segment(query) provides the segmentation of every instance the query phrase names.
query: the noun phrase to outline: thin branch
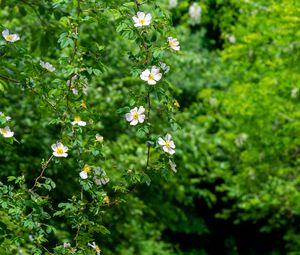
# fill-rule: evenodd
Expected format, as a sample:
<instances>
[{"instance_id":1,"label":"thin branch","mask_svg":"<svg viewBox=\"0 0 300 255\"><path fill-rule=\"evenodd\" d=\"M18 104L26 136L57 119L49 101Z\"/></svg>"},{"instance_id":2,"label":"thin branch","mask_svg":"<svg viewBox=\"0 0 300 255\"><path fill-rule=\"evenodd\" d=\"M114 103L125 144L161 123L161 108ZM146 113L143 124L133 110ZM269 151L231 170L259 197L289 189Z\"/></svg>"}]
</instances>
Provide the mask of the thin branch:
<instances>
[{"instance_id":1,"label":"thin branch","mask_svg":"<svg viewBox=\"0 0 300 255\"><path fill-rule=\"evenodd\" d=\"M17 80L11 78L6 76L0 75L0 79L7 81L13 82L16 83L21 83L21 81Z\"/></svg>"},{"instance_id":2,"label":"thin branch","mask_svg":"<svg viewBox=\"0 0 300 255\"><path fill-rule=\"evenodd\" d=\"M31 193L36 186L38 182L43 176L44 173L53 157L53 155L51 155L51 157L45 162L47 163L42 164L42 170L40 174L35 180L34 184L30 190L29 190Z\"/></svg>"},{"instance_id":3,"label":"thin branch","mask_svg":"<svg viewBox=\"0 0 300 255\"><path fill-rule=\"evenodd\" d=\"M78 239L80 231L81 226L79 223L76 233L76 237L75 235L74 239L76 243L76 247L75 245L76 249L78 246Z\"/></svg>"},{"instance_id":4,"label":"thin branch","mask_svg":"<svg viewBox=\"0 0 300 255\"><path fill-rule=\"evenodd\" d=\"M54 105L45 97L41 98L58 114L59 114L59 113L55 105ZM31 92L39 96L41 96L39 93L29 86L27 86L30 90Z\"/></svg>"},{"instance_id":5,"label":"thin branch","mask_svg":"<svg viewBox=\"0 0 300 255\"><path fill-rule=\"evenodd\" d=\"M150 89L148 89L148 93L147 97L148 105L147 117L147 121L148 125L150 123L150 119L151 105L151 100ZM150 152L151 146L149 142L150 138L150 127L148 127L149 129L149 131L147 135L148 144L147 151L147 157L146 170L149 166L150 160Z\"/></svg>"}]
</instances>

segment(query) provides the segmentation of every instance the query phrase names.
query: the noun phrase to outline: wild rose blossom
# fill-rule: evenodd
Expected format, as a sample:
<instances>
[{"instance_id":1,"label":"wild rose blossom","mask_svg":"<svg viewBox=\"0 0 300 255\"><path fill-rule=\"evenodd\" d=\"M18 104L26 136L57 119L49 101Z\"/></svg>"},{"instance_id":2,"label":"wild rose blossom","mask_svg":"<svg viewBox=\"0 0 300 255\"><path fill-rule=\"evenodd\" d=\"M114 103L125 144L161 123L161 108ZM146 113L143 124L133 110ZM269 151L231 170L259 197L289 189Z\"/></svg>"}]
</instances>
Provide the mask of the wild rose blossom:
<instances>
[{"instance_id":1,"label":"wild rose blossom","mask_svg":"<svg viewBox=\"0 0 300 255\"><path fill-rule=\"evenodd\" d=\"M6 138L10 138L14 136L14 131L13 133L7 125L5 128L0 128L0 135L1 133L3 137Z\"/></svg>"},{"instance_id":2,"label":"wild rose blossom","mask_svg":"<svg viewBox=\"0 0 300 255\"><path fill-rule=\"evenodd\" d=\"M2 36L3 36L5 40L12 43L17 41L21 39L20 38L19 35L15 34L10 34L8 29L7 29L2 32Z\"/></svg>"},{"instance_id":3,"label":"wild rose blossom","mask_svg":"<svg viewBox=\"0 0 300 255\"><path fill-rule=\"evenodd\" d=\"M143 12L137 12L136 16L133 16L132 18L134 22L134 26L137 27L147 26L150 25L152 17L151 14L146 14Z\"/></svg>"},{"instance_id":4,"label":"wild rose blossom","mask_svg":"<svg viewBox=\"0 0 300 255\"><path fill-rule=\"evenodd\" d=\"M168 43L170 47L171 48L176 51L179 51L180 50L180 46L179 42L176 38L170 37L168 37Z\"/></svg>"},{"instance_id":5,"label":"wild rose blossom","mask_svg":"<svg viewBox=\"0 0 300 255\"><path fill-rule=\"evenodd\" d=\"M151 70L147 69L145 71L144 70L140 76L141 79L145 81L150 85L154 85L155 84L162 78L162 74L160 73L160 69L155 66L152 66Z\"/></svg>"},{"instance_id":6,"label":"wild rose blossom","mask_svg":"<svg viewBox=\"0 0 300 255\"><path fill-rule=\"evenodd\" d=\"M165 140L160 137L158 139L158 144L162 146L163 150L167 153L171 155L175 153L175 146L174 141L170 140L172 139L172 136L169 134L168 133L165 137Z\"/></svg>"},{"instance_id":7,"label":"wild rose blossom","mask_svg":"<svg viewBox=\"0 0 300 255\"><path fill-rule=\"evenodd\" d=\"M144 115L145 109L143 106L141 106L138 108L136 107L130 110L130 112L125 115L127 121L131 123L129 124L134 126L138 124L139 123L143 123L145 119L145 113Z\"/></svg>"},{"instance_id":8,"label":"wild rose blossom","mask_svg":"<svg viewBox=\"0 0 300 255\"><path fill-rule=\"evenodd\" d=\"M68 151L68 147L64 146L62 143L58 142L56 144L52 144L51 149L52 147L53 153L53 155L56 157L66 157L68 156L67 151Z\"/></svg>"}]
</instances>

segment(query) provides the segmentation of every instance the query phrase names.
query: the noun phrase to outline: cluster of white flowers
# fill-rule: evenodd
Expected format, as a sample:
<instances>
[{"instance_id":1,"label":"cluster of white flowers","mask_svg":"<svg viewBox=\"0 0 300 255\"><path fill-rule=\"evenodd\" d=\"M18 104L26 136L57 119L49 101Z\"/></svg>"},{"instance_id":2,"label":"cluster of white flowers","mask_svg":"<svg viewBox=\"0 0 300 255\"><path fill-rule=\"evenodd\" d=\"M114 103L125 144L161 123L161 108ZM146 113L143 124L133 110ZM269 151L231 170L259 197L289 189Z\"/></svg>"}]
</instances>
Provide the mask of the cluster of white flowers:
<instances>
[{"instance_id":1,"label":"cluster of white flowers","mask_svg":"<svg viewBox=\"0 0 300 255\"><path fill-rule=\"evenodd\" d=\"M192 25L196 25L200 23L202 9L201 8L198 4L199 3L194 2L189 8L189 13L191 20Z\"/></svg>"},{"instance_id":2,"label":"cluster of white flowers","mask_svg":"<svg viewBox=\"0 0 300 255\"><path fill-rule=\"evenodd\" d=\"M3 31L2 30L2 35L6 41L10 42L12 43L17 41L21 39L20 38L18 34L10 34L8 29L7 29Z\"/></svg>"},{"instance_id":3,"label":"cluster of white flowers","mask_svg":"<svg viewBox=\"0 0 300 255\"><path fill-rule=\"evenodd\" d=\"M159 81L160 81L162 77L162 73L166 74L169 72L170 68L166 63L160 62L158 67L153 65L150 70L150 68L144 70L140 75L140 79L144 81L149 85L155 85ZM134 107L130 112L125 115L126 120L132 125L134 126L145 121L145 108L142 106L138 107ZM136 15L132 17L134 22L134 26L137 27L149 26L152 20L151 14L147 14L139 11ZM171 155L175 154L175 146L174 141L171 140L171 136L172 135L168 134L165 136L165 140L160 137L158 139L158 144L161 145L163 150L167 153ZM168 45L172 50L176 51L180 51L180 45L179 41L175 38L168 36ZM200 15L201 13L201 8L195 5L192 6L191 12L194 20L198 14L200 8ZM170 164L172 171L176 172L176 164L171 161L170 160ZM177 1L173 1L169 1L170 7L173 8L177 6Z\"/></svg>"}]
</instances>

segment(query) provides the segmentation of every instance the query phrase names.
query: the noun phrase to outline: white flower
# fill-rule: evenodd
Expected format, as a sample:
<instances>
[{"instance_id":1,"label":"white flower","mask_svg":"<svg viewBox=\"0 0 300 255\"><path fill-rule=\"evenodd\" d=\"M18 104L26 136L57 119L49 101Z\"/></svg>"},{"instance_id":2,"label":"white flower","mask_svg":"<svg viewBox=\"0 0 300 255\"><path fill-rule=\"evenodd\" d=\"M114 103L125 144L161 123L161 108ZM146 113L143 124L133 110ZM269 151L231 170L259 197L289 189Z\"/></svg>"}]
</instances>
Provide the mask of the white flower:
<instances>
[{"instance_id":1,"label":"white flower","mask_svg":"<svg viewBox=\"0 0 300 255\"><path fill-rule=\"evenodd\" d=\"M108 183L109 181L109 179L105 171L105 170L100 167L96 167L94 170L94 178L93 178L96 185L104 185Z\"/></svg>"},{"instance_id":2,"label":"white flower","mask_svg":"<svg viewBox=\"0 0 300 255\"><path fill-rule=\"evenodd\" d=\"M96 242L91 243L93 244L89 243L88 242L88 246L89 246L94 249L97 255L100 255L101 250L99 246L94 243Z\"/></svg>"},{"instance_id":3,"label":"white flower","mask_svg":"<svg viewBox=\"0 0 300 255\"><path fill-rule=\"evenodd\" d=\"M143 12L137 12L136 16L133 16L132 18L134 22L134 26L137 27L147 26L150 25L152 17L151 18L151 14L146 14Z\"/></svg>"},{"instance_id":4,"label":"white flower","mask_svg":"<svg viewBox=\"0 0 300 255\"><path fill-rule=\"evenodd\" d=\"M8 138L13 137L14 133L14 131L13 133L7 125L5 128L0 128L0 134L2 134L4 138Z\"/></svg>"},{"instance_id":5,"label":"white flower","mask_svg":"<svg viewBox=\"0 0 300 255\"><path fill-rule=\"evenodd\" d=\"M148 82L149 85L153 85L162 78L162 74L160 73L160 69L155 66L152 66L151 71L148 69L144 70L140 76L141 79Z\"/></svg>"},{"instance_id":6,"label":"white flower","mask_svg":"<svg viewBox=\"0 0 300 255\"><path fill-rule=\"evenodd\" d=\"M299 94L299 89L297 88L293 88L291 92L291 97L295 99L296 98L298 98Z\"/></svg>"},{"instance_id":7,"label":"white flower","mask_svg":"<svg viewBox=\"0 0 300 255\"><path fill-rule=\"evenodd\" d=\"M162 146L162 147L165 152L170 154L171 155L175 153L175 145L173 141L170 139L172 138L170 134L168 134L165 136L165 140L160 137L158 139L158 144Z\"/></svg>"},{"instance_id":8,"label":"white flower","mask_svg":"<svg viewBox=\"0 0 300 255\"><path fill-rule=\"evenodd\" d=\"M74 118L74 122L73 120L72 125L85 126L86 126L86 122L81 120L80 116L75 116Z\"/></svg>"},{"instance_id":9,"label":"white flower","mask_svg":"<svg viewBox=\"0 0 300 255\"><path fill-rule=\"evenodd\" d=\"M170 68L171 67L166 64L162 62L160 62L159 65L162 70L164 73L165 74L169 72Z\"/></svg>"},{"instance_id":10,"label":"white flower","mask_svg":"<svg viewBox=\"0 0 300 255\"><path fill-rule=\"evenodd\" d=\"M56 157L66 157L69 155L67 154L68 148L61 143L57 142L56 144L52 144L51 149L52 147L53 153L53 155Z\"/></svg>"},{"instance_id":11,"label":"white flower","mask_svg":"<svg viewBox=\"0 0 300 255\"><path fill-rule=\"evenodd\" d=\"M64 245L64 249L65 248L71 247L71 244L70 243L66 243L65 241Z\"/></svg>"},{"instance_id":12,"label":"white flower","mask_svg":"<svg viewBox=\"0 0 300 255\"><path fill-rule=\"evenodd\" d=\"M19 35L15 34L10 34L8 29L7 29L3 31L2 34L2 35L6 41L10 42L14 42L20 40L20 39Z\"/></svg>"},{"instance_id":13,"label":"white flower","mask_svg":"<svg viewBox=\"0 0 300 255\"><path fill-rule=\"evenodd\" d=\"M145 114L142 114L145 112L145 108L142 106L140 106L139 109L136 107L130 110L130 112L125 115L127 121L131 123L129 124L134 126L138 124L139 123L143 123L145 119Z\"/></svg>"},{"instance_id":14,"label":"white flower","mask_svg":"<svg viewBox=\"0 0 300 255\"><path fill-rule=\"evenodd\" d=\"M98 134L96 134L95 138L96 136L96 141L99 142L103 142L104 140L103 136L102 136Z\"/></svg>"},{"instance_id":15,"label":"white flower","mask_svg":"<svg viewBox=\"0 0 300 255\"><path fill-rule=\"evenodd\" d=\"M3 112L0 112L0 117L5 117L6 121L10 121L11 119L11 117L9 116L5 116Z\"/></svg>"},{"instance_id":16,"label":"white flower","mask_svg":"<svg viewBox=\"0 0 300 255\"><path fill-rule=\"evenodd\" d=\"M91 166L90 166L87 164L85 164L81 172L79 173L81 174L79 174L82 179L86 179L88 178L88 174L90 173L92 169Z\"/></svg>"},{"instance_id":17,"label":"white flower","mask_svg":"<svg viewBox=\"0 0 300 255\"><path fill-rule=\"evenodd\" d=\"M228 41L233 44L236 43L236 39L234 35L228 35Z\"/></svg>"},{"instance_id":18,"label":"white flower","mask_svg":"<svg viewBox=\"0 0 300 255\"><path fill-rule=\"evenodd\" d=\"M171 48L176 51L179 51L180 49L179 41L175 38L169 37L168 38L168 43Z\"/></svg>"},{"instance_id":19,"label":"white flower","mask_svg":"<svg viewBox=\"0 0 300 255\"><path fill-rule=\"evenodd\" d=\"M172 171L176 173L177 172L176 165L175 163L170 160L169 159L169 164L171 168Z\"/></svg>"},{"instance_id":20,"label":"white flower","mask_svg":"<svg viewBox=\"0 0 300 255\"><path fill-rule=\"evenodd\" d=\"M50 72L56 71L55 70L55 69L52 64L51 64L47 62L40 61L40 63L41 67L42 67Z\"/></svg>"},{"instance_id":21,"label":"white flower","mask_svg":"<svg viewBox=\"0 0 300 255\"><path fill-rule=\"evenodd\" d=\"M171 8L175 8L177 6L178 2L177 0L169 0L169 7Z\"/></svg>"},{"instance_id":22,"label":"white flower","mask_svg":"<svg viewBox=\"0 0 300 255\"><path fill-rule=\"evenodd\" d=\"M191 18L192 24L193 25L199 24L200 22L201 14L202 10L200 6L195 2L189 7L189 14Z\"/></svg>"}]
</instances>

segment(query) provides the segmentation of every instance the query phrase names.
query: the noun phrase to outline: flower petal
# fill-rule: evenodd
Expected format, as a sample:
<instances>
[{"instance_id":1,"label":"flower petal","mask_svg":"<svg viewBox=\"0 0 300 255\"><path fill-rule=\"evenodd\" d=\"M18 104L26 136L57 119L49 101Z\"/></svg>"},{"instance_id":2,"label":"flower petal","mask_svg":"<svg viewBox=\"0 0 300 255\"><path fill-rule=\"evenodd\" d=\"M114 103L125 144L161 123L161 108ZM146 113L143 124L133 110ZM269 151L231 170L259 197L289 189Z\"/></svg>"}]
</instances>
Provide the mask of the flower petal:
<instances>
[{"instance_id":1,"label":"flower petal","mask_svg":"<svg viewBox=\"0 0 300 255\"><path fill-rule=\"evenodd\" d=\"M172 136L169 134L168 133L165 137L166 140L169 141L171 140Z\"/></svg>"},{"instance_id":2,"label":"flower petal","mask_svg":"<svg viewBox=\"0 0 300 255\"><path fill-rule=\"evenodd\" d=\"M138 120L134 119L130 122L131 123L129 124L134 126L138 124Z\"/></svg>"},{"instance_id":3,"label":"flower petal","mask_svg":"<svg viewBox=\"0 0 300 255\"><path fill-rule=\"evenodd\" d=\"M51 147L53 151L55 151L57 147L57 145L56 144L52 144Z\"/></svg>"},{"instance_id":4,"label":"flower petal","mask_svg":"<svg viewBox=\"0 0 300 255\"><path fill-rule=\"evenodd\" d=\"M145 115L144 114L140 114L142 115L139 115L138 120L140 123L143 123L145 119Z\"/></svg>"},{"instance_id":5,"label":"flower petal","mask_svg":"<svg viewBox=\"0 0 300 255\"><path fill-rule=\"evenodd\" d=\"M138 113L141 114L145 112L145 108L142 106L140 106L138 110Z\"/></svg>"},{"instance_id":6,"label":"flower petal","mask_svg":"<svg viewBox=\"0 0 300 255\"><path fill-rule=\"evenodd\" d=\"M84 171L81 171L80 174L79 174L82 179L87 179L88 178L88 174Z\"/></svg>"},{"instance_id":7,"label":"flower petal","mask_svg":"<svg viewBox=\"0 0 300 255\"><path fill-rule=\"evenodd\" d=\"M157 73L159 74L154 75L154 80L158 81L162 78L162 74L161 73Z\"/></svg>"},{"instance_id":8,"label":"flower petal","mask_svg":"<svg viewBox=\"0 0 300 255\"><path fill-rule=\"evenodd\" d=\"M127 113L125 116L127 121L132 121L133 118L131 113Z\"/></svg>"},{"instance_id":9,"label":"flower petal","mask_svg":"<svg viewBox=\"0 0 300 255\"><path fill-rule=\"evenodd\" d=\"M164 146L166 142L160 137L158 139L158 144L162 146Z\"/></svg>"},{"instance_id":10,"label":"flower petal","mask_svg":"<svg viewBox=\"0 0 300 255\"><path fill-rule=\"evenodd\" d=\"M143 12L137 12L137 17L140 19L144 19L145 17L145 13Z\"/></svg>"}]
</instances>

